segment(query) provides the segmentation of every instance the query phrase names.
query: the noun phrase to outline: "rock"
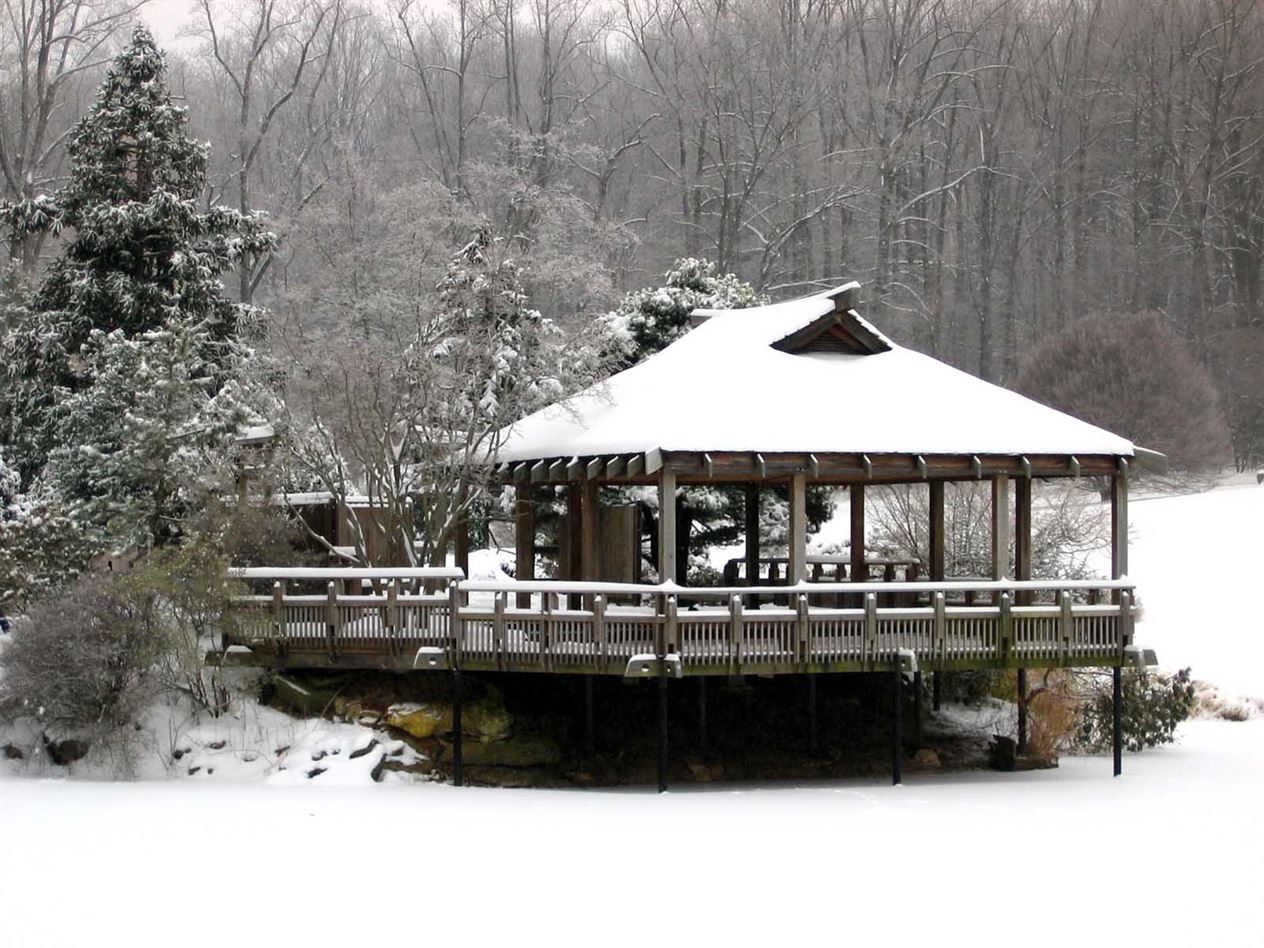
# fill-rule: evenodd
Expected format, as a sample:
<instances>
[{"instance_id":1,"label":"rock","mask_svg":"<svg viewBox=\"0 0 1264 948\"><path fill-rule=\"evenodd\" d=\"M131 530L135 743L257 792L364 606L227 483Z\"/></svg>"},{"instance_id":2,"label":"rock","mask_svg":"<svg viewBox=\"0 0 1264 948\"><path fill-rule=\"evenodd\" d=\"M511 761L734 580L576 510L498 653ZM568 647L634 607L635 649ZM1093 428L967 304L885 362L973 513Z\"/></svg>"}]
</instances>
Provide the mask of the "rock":
<instances>
[{"instance_id":1,"label":"rock","mask_svg":"<svg viewBox=\"0 0 1264 948\"><path fill-rule=\"evenodd\" d=\"M559 763L562 757L561 749L557 742L547 736L538 734L525 734L499 741L489 742L467 741L462 744L462 765L513 768L549 766ZM446 757L450 758L451 752L449 745Z\"/></svg>"},{"instance_id":2,"label":"rock","mask_svg":"<svg viewBox=\"0 0 1264 948\"><path fill-rule=\"evenodd\" d=\"M502 695L499 689L489 685L485 696L464 708L462 718L462 732L484 742L501 740L508 736L513 723L512 715L505 709Z\"/></svg>"},{"instance_id":3,"label":"rock","mask_svg":"<svg viewBox=\"0 0 1264 948\"><path fill-rule=\"evenodd\" d=\"M450 732L452 727L452 713L450 705L437 702L424 702L392 705L388 707L383 718L385 724L398 729L416 738L429 738L441 733Z\"/></svg>"},{"instance_id":4,"label":"rock","mask_svg":"<svg viewBox=\"0 0 1264 948\"><path fill-rule=\"evenodd\" d=\"M375 748L379 746L379 742L375 739L371 739L368 743L362 747L352 750L349 755L349 759L356 759L366 755Z\"/></svg>"},{"instance_id":5,"label":"rock","mask_svg":"<svg viewBox=\"0 0 1264 948\"><path fill-rule=\"evenodd\" d=\"M326 772L327 768L321 767L316 767L306 772L306 775L309 779L314 778Z\"/></svg>"},{"instance_id":6,"label":"rock","mask_svg":"<svg viewBox=\"0 0 1264 948\"><path fill-rule=\"evenodd\" d=\"M914 755L912 761L912 765L915 769L922 770L937 770L942 768L942 762L938 753L934 749L928 748L920 748Z\"/></svg>"},{"instance_id":7,"label":"rock","mask_svg":"<svg viewBox=\"0 0 1264 948\"><path fill-rule=\"evenodd\" d=\"M222 740L217 740L207 745L209 749L214 750L219 750L223 749L226 745L226 741Z\"/></svg>"},{"instance_id":8,"label":"rock","mask_svg":"<svg viewBox=\"0 0 1264 948\"><path fill-rule=\"evenodd\" d=\"M72 738L57 740L50 740L45 736L45 744L47 752L55 764L66 766L83 758L89 752L89 744L85 741Z\"/></svg>"},{"instance_id":9,"label":"rock","mask_svg":"<svg viewBox=\"0 0 1264 948\"><path fill-rule=\"evenodd\" d=\"M988 749L990 762L993 769L1003 771L1014 771L1016 762L1016 742L1011 738L1000 735L994 735Z\"/></svg>"},{"instance_id":10,"label":"rock","mask_svg":"<svg viewBox=\"0 0 1264 948\"><path fill-rule=\"evenodd\" d=\"M544 768L522 768L487 766L473 766L466 769L464 775L466 782L473 785L492 786L510 788L543 788L568 786L567 782L550 769Z\"/></svg>"},{"instance_id":11,"label":"rock","mask_svg":"<svg viewBox=\"0 0 1264 948\"><path fill-rule=\"evenodd\" d=\"M434 767L434 762L427 758L420 758L412 762L405 762L397 760L384 758L378 770L405 773L421 776L432 774Z\"/></svg>"},{"instance_id":12,"label":"rock","mask_svg":"<svg viewBox=\"0 0 1264 948\"><path fill-rule=\"evenodd\" d=\"M24 759L24 754L20 748L10 743L6 743L3 747L3 754L6 759L19 760Z\"/></svg>"},{"instance_id":13,"label":"rock","mask_svg":"<svg viewBox=\"0 0 1264 948\"><path fill-rule=\"evenodd\" d=\"M365 727L376 727L381 721L383 716L381 712L371 710L362 712L354 719L358 725Z\"/></svg>"}]
</instances>

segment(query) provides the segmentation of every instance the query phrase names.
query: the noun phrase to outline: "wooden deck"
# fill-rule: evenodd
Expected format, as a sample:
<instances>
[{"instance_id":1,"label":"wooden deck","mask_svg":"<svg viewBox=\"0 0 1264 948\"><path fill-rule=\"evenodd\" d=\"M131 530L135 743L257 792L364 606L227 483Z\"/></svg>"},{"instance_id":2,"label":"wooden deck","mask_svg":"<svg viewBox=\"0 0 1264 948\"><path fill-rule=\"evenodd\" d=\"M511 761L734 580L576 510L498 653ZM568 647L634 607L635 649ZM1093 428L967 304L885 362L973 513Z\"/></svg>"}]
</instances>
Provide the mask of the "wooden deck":
<instances>
[{"instance_id":1,"label":"wooden deck","mask_svg":"<svg viewBox=\"0 0 1264 948\"><path fill-rule=\"evenodd\" d=\"M1084 582L1051 581L840 583L714 588L547 581L498 583L464 580L455 570L251 570L240 571L239 577L262 591L239 598L236 627L226 632L217 659L226 663L295 668L436 669L618 675L657 674L657 659L666 657L675 675L794 674L889 670L900 661L923 670L1121 665L1132 639L1133 589L1127 580ZM756 598L763 604L753 609L743 604Z\"/></svg>"}]
</instances>

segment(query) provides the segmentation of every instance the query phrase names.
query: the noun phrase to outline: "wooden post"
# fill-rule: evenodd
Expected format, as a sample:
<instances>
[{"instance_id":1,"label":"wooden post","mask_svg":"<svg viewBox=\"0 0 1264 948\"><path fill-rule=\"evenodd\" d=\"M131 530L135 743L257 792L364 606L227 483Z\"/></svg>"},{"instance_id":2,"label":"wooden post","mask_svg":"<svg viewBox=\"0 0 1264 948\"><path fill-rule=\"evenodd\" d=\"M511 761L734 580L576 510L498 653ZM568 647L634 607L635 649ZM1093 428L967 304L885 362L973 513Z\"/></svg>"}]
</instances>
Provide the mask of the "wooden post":
<instances>
[{"instance_id":1,"label":"wooden post","mask_svg":"<svg viewBox=\"0 0 1264 948\"><path fill-rule=\"evenodd\" d=\"M331 580L327 585L327 650L331 660L337 656L337 636L340 626L337 601L338 595L336 582Z\"/></svg>"},{"instance_id":2,"label":"wooden post","mask_svg":"<svg viewBox=\"0 0 1264 948\"><path fill-rule=\"evenodd\" d=\"M1128 572L1128 486L1126 474L1112 477L1111 504L1111 550L1112 578L1117 579L1126 576Z\"/></svg>"},{"instance_id":3,"label":"wooden post","mask_svg":"<svg viewBox=\"0 0 1264 948\"><path fill-rule=\"evenodd\" d=\"M929 483L929 540L928 563L930 578L933 582L943 582L946 575L946 552L945 481L932 479ZM943 593L935 593L933 599L936 609L936 650L942 662L944 657L942 645L944 641L942 615ZM941 671L935 670L932 674L932 706L934 711L939 711L941 706Z\"/></svg>"},{"instance_id":4,"label":"wooden post","mask_svg":"<svg viewBox=\"0 0 1264 948\"><path fill-rule=\"evenodd\" d=\"M1009 478L1007 474L996 474L992 481L992 578L997 581L1010 575L1009 564L1009 553L1011 533L1009 517Z\"/></svg>"},{"instance_id":5,"label":"wooden post","mask_svg":"<svg viewBox=\"0 0 1264 948\"><path fill-rule=\"evenodd\" d=\"M585 717L585 733L584 746L586 755L591 757L595 752L594 705L594 675L584 675Z\"/></svg>"},{"instance_id":6,"label":"wooden post","mask_svg":"<svg viewBox=\"0 0 1264 948\"><path fill-rule=\"evenodd\" d=\"M582 512L579 578L586 581L597 581L599 571L597 538L599 518L598 495L598 483L594 478L582 481Z\"/></svg>"},{"instance_id":7,"label":"wooden post","mask_svg":"<svg viewBox=\"0 0 1264 948\"><path fill-rule=\"evenodd\" d=\"M658 543L659 557L658 570L660 583L674 582L676 578L677 563L676 548L676 478L674 472L666 467L660 472L658 486L659 515L658 526Z\"/></svg>"},{"instance_id":8,"label":"wooden post","mask_svg":"<svg viewBox=\"0 0 1264 948\"><path fill-rule=\"evenodd\" d=\"M914 731L913 740L915 748L921 748L923 740L923 725L922 721L923 713L923 678L921 670L914 673L913 689L914 693Z\"/></svg>"},{"instance_id":9,"label":"wooden post","mask_svg":"<svg viewBox=\"0 0 1264 948\"><path fill-rule=\"evenodd\" d=\"M1014 559L1015 579L1021 581L1032 579L1031 555L1032 549L1032 481L1028 476L1017 479L1015 486L1015 518ZM1018 724L1017 753L1025 753L1027 740L1027 673L1025 667L1018 667L1016 684ZM1016 595L1016 604L1020 606L1030 605L1033 599L1032 591L1019 590Z\"/></svg>"},{"instance_id":10,"label":"wooden post","mask_svg":"<svg viewBox=\"0 0 1264 948\"><path fill-rule=\"evenodd\" d=\"M865 562L865 489L862 483L849 484L850 516L850 570L852 582L865 582L868 578L868 572Z\"/></svg>"},{"instance_id":11,"label":"wooden post","mask_svg":"<svg viewBox=\"0 0 1264 948\"><path fill-rule=\"evenodd\" d=\"M893 709L892 732L892 785L898 785L902 783L903 736L902 731L902 672L898 653L893 660L892 691Z\"/></svg>"},{"instance_id":12,"label":"wooden post","mask_svg":"<svg viewBox=\"0 0 1264 948\"><path fill-rule=\"evenodd\" d=\"M1122 768L1122 671L1120 666L1116 665L1112 670L1112 706L1113 716L1112 739L1113 761L1113 776L1121 776Z\"/></svg>"},{"instance_id":13,"label":"wooden post","mask_svg":"<svg viewBox=\"0 0 1264 948\"><path fill-rule=\"evenodd\" d=\"M457 519L454 546L454 558L456 567L462 570L466 578L469 578L469 563L470 545L469 522L467 514L463 514Z\"/></svg>"},{"instance_id":14,"label":"wooden post","mask_svg":"<svg viewBox=\"0 0 1264 948\"><path fill-rule=\"evenodd\" d=\"M707 710L706 675L698 675L698 704L699 738L700 756L704 761L708 758Z\"/></svg>"},{"instance_id":15,"label":"wooden post","mask_svg":"<svg viewBox=\"0 0 1264 948\"><path fill-rule=\"evenodd\" d=\"M565 579L576 580L582 579L582 550L583 546L582 527L582 488L577 482L571 482L566 486L567 506L565 528L567 532L567 562L558 566L565 571Z\"/></svg>"},{"instance_id":16,"label":"wooden post","mask_svg":"<svg viewBox=\"0 0 1264 948\"><path fill-rule=\"evenodd\" d=\"M787 583L794 586L806 580L806 492L806 474L798 473L791 477L789 496L789 527Z\"/></svg>"},{"instance_id":17,"label":"wooden post","mask_svg":"<svg viewBox=\"0 0 1264 948\"><path fill-rule=\"evenodd\" d=\"M930 580L941 583L945 578L945 482L941 480L929 481L929 562Z\"/></svg>"},{"instance_id":18,"label":"wooden post","mask_svg":"<svg viewBox=\"0 0 1264 948\"><path fill-rule=\"evenodd\" d=\"M598 541L597 537L599 520L598 491L598 482L594 479L587 479L582 482L581 492L582 496L581 535L579 562L579 578L585 581L594 581L598 579L599 566L598 559ZM584 608L591 608L592 596L585 596L580 599Z\"/></svg>"},{"instance_id":19,"label":"wooden post","mask_svg":"<svg viewBox=\"0 0 1264 948\"><path fill-rule=\"evenodd\" d=\"M746 487L745 496L745 559L746 585L754 586L759 584L760 576L759 556L760 552L759 521L759 502L760 494L758 485L751 484ZM749 596L746 605L751 608L758 608L758 596Z\"/></svg>"},{"instance_id":20,"label":"wooden post","mask_svg":"<svg viewBox=\"0 0 1264 948\"><path fill-rule=\"evenodd\" d=\"M818 754L817 699L817 676L810 673L806 675L807 698L808 736L808 754L815 758Z\"/></svg>"},{"instance_id":21,"label":"wooden post","mask_svg":"<svg viewBox=\"0 0 1264 948\"><path fill-rule=\"evenodd\" d=\"M1128 574L1128 487L1126 474L1121 473L1111 478L1111 538L1112 578L1119 579ZM1122 772L1122 670L1119 664L1122 660L1122 648L1116 658L1116 663L1112 670L1112 725L1113 774L1118 777ZM1121 633L1118 641L1123 642L1124 634L1130 623L1131 598L1116 590L1113 594L1113 601L1120 604L1121 612L1119 621ZM1130 612L1128 618L1122 614L1125 608Z\"/></svg>"},{"instance_id":22,"label":"wooden post","mask_svg":"<svg viewBox=\"0 0 1264 948\"><path fill-rule=\"evenodd\" d=\"M462 750L462 717L463 691L460 667L453 667L451 680L452 694L453 777L454 785L459 787L463 785Z\"/></svg>"},{"instance_id":23,"label":"wooden post","mask_svg":"<svg viewBox=\"0 0 1264 948\"><path fill-rule=\"evenodd\" d=\"M520 581L532 581L535 577L535 510L527 486L518 486L515 507L515 578ZM522 609L530 608L531 593L516 593L516 607Z\"/></svg>"}]
</instances>

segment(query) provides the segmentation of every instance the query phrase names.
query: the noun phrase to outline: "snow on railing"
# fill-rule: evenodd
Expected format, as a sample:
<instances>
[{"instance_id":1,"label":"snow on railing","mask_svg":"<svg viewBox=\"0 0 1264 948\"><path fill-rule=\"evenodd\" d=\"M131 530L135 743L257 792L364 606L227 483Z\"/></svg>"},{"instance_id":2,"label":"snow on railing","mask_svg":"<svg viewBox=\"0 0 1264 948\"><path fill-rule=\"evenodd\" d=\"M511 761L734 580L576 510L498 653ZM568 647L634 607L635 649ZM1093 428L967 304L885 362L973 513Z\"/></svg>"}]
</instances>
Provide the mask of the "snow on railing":
<instances>
[{"instance_id":1,"label":"snow on railing","mask_svg":"<svg viewBox=\"0 0 1264 948\"><path fill-rule=\"evenodd\" d=\"M232 576L247 582L271 581L269 593L239 597L243 620L224 642L287 661L415 667L417 655L444 655L442 665L489 669L621 673L633 654L679 654L686 672L734 674L873 669L912 649L927 667L1006 667L1038 660L1047 664L1118 662L1131 639L1133 586L1129 580L1035 580L800 583L793 585L708 587L554 580L507 581L466 580L458 568L272 568L235 569ZM324 580L323 593L300 593L288 584L307 589Z\"/></svg>"}]
</instances>

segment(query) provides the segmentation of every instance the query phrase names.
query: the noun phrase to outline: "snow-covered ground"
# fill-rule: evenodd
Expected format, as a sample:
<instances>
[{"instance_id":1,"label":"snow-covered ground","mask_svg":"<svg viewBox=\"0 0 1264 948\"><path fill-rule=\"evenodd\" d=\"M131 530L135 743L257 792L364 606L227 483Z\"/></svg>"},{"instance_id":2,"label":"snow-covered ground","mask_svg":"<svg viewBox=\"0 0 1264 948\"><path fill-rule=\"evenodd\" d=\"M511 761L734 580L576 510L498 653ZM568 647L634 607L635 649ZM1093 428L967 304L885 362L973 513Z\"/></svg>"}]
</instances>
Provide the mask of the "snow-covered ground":
<instances>
[{"instance_id":1,"label":"snow-covered ground","mask_svg":"<svg viewBox=\"0 0 1264 948\"><path fill-rule=\"evenodd\" d=\"M806 786L680 789L661 797L644 791L492 791L394 779L373 784L367 773L396 746L368 746L370 733L354 725L289 721L262 708L246 723L204 726L169 735L163 751L182 750L177 765L142 768L138 783L40 777L58 769L0 767L0 946L355 945L375 940L514 945L793 944L835 942L954 945L1264 945L1257 905L1264 824L1255 812L1264 793L1264 717L1240 723L1199 719L1181 725L1178 744L1125 757L1124 777L1112 780L1106 758L1064 758L1058 770L1023 773L914 774L900 789L873 780ZM1137 635L1169 668L1185 665L1228 690L1260 696L1264 630L1253 597L1264 574L1264 489L1232 484L1204 494L1134 501L1132 567L1147 611ZM1191 535L1206 556L1192 576L1187 557ZM333 771L309 781L301 771L311 765Z\"/></svg>"},{"instance_id":2,"label":"snow-covered ground","mask_svg":"<svg viewBox=\"0 0 1264 948\"><path fill-rule=\"evenodd\" d=\"M1225 693L1264 697L1264 485L1257 486L1252 478L1237 478L1214 490L1189 495L1135 498L1130 504L1130 577L1136 582L1145 617L1135 630L1138 643L1155 649L1164 668L1191 666L1195 678L1211 681Z\"/></svg>"},{"instance_id":3,"label":"snow-covered ground","mask_svg":"<svg viewBox=\"0 0 1264 948\"><path fill-rule=\"evenodd\" d=\"M1127 757L1124 777L1112 780L1107 758L1064 759L1058 771L923 776L898 789L873 783L669 793L461 790L446 785L347 787L7 780L0 784L0 942L6 945L352 946L380 941L440 945L851 944L1236 946L1264 944L1258 901L1264 822L1250 816L1264 792L1264 719L1245 722L1194 721L1183 726L1181 744Z\"/></svg>"}]
</instances>

